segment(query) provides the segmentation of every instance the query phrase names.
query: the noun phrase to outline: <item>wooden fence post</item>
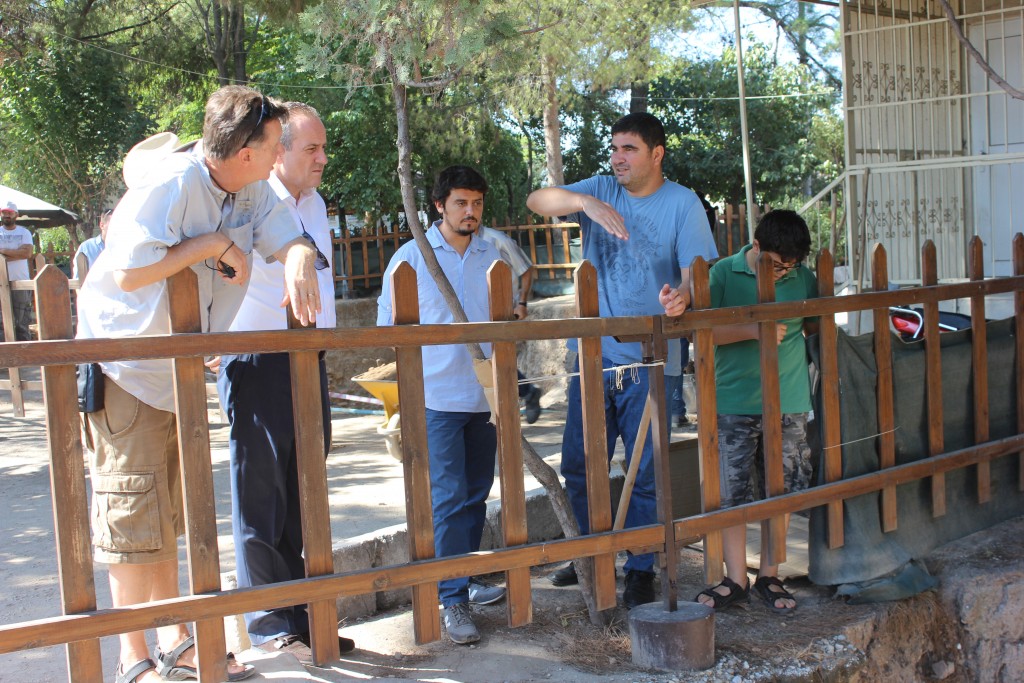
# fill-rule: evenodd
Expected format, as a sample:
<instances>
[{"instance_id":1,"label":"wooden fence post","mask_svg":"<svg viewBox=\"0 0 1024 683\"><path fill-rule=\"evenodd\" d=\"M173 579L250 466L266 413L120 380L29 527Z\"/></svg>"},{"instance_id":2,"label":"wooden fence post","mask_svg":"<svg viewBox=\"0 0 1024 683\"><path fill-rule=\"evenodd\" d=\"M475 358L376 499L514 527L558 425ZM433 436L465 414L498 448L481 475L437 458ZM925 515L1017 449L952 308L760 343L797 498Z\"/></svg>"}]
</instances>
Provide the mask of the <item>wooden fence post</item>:
<instances>
[{"instance_id":1,"label":"wooden fence post","mask_svg":"<svg viewBox=\"0 0 1024 683\"><path fill-rule=\"evenodd\" d=\"M824 454L825 481L830 482L841 480L842 475L841 424L839 400L839 380L836 324L834 314L819 317L820 385L822 392L822 443ZM827 541L830 548L838 548L844 544L843 502L839 500L829 503L827 510ZM821 298L834 297L834 267L831 253L827 250L820 250L817 261L818 293Z\"/></svg>"},{"instance_id":2,"label":"wooden fence post","mask_svg":"<svg viewBox=\"0 0 1024 683\"><path fill-rule=\"evenodd\" d=\"M8 274L7 263L7 258L0 254L0 317L2 317L2 333L0 337L3 341L16 341L16 330L13 309L12 290ZM9 384L14 417L25 417L24 404L24 395L20 371L19 367L10 367L9 372L9 380L2 384Z\"/></svg>"},{"instance_id":3,"label":"wooden fence post","mask_svg":"<svg viewBox=\"0 0 1024 683\"><path fill-rule=\"evenodd\" d=\"M90 538L89 501L86 488L80 417L78 411L75 366L71 365L42 366L42 381L45 400L47 435L50 454L50 478L58 568L63 613L67 615L95 610L97 606ZM40 340L73 339L70 296L67 278L56 266L45 266L35 279ZM69 678L77 683L99 683L103 680L100 639L90 639L66 644Z\"/></svg>"},{"instance_id":4,"label":"wooden fence post","mask_svg":"<svg viewBox=\"0 0 1024 683\"><path fill-rule=\"evenodd\" d=\"M516 342L493 342L492 347L492 370L497 414L494 418L498 440L498 459L501 493L501 522L504 545L508 547L527 544L528 537L519 409ZM509 626L521 626L532 622L532 604L529 567L506 570L508 602L507 620ZM487 274L490 301L490 314L493 321L514 321L511 272L507 263L495 260Z\"/></svg>"},{"instance_id":5,"label":"wooden fence post","mask_svg":"<svg viewBox=\"0 0 1024 683\"><path fill-rule=\"evenodd\" d=\"M399 401L401 408L402 450L410 560L432 559L435 554L430 479L425 414L422 352L420 347L400 347L395 349L398 375ZM394 269L392 276L392 299L393 321L395 325L415 324L419 322L418 292L415 269L404 261ZM420 644L438 640L440 636L437 582L412 586L412 598L415 640Z\"/></svg>"},{"instance_id":6,"label":"wooden fence post","mask_svg":"<svg viewBox=\"0 0 1024 683\"><path fill-rule=\"evenodd\" d=\"M655 475L657 519L665 528L665 542L664 551L660 553L660 562L663 606L666 612L677 611L677 571L678 556L675 536L669 451L669 435L671 431L671 420L666 411L666 405L669 399L666 395L664 364L655 364L648 367L648 401L651 408L651 430L653 465ZM662 317L654 317L654 333L650 339L642 342L644 363L667 359L667 342L662 331ZM642 453L633 457L642 457Z\"/></svg>"},{"instance_id":7,"label":"wooden fence post","mask_svg":"<svg viewBox=\"0 0 1024 683\"><path fill-rule=\"evenodd\" d=\"M721 492L716 403L715 367L713 333L712 328L700 328L694 333L695 375L697 386L698 441L700 453L700 467L702 502L702 510L707 513L721 508ZM722 535L719 529L704 535L704 563L705 583L718 584L724 576ZM694 310L710 308L709 266L702 257L697 257L691 264L690 270L693 291L692 306Z\"/></svg>"},{"instance_id":8,"label":"wooden fence post","mask_svg":"<svg viewBox=\"0 0 1024 683\"><path fill-rule=\"evenodd\" d=\"M782 452L782 415L779 401L780 386L776 329L777 321L769 320L758 323L762 400L762 440L764 455L765 486L768 498L784 494L784 482ZM786 560L786 517L778 516L762 522L761 553L764 563L771 565L780 565ZM762 252L756 264L757 270L758 303L769 303L775 301L774 268L772 257Z\"/></svg>"},{"instance_id":9,"label":"wooden fence post","mask_svg":"<svg viewBox=\"0 0 1024 683\"><path fill-rule=\"evenodd\" d=\"M1024 290L1019 289L1014 292L1015 309L1018 313L1015 317L1015 345L1017 428L1019 433L1024 433L1024 316L1019 312L1024 311ZM1012 244L1013 260L1013 271L1016 276L1024 276L1024 235L1018 232L1014 236ZM1019 462L1018 487L1020 491L1024 491L1024 451L1018 455Z\"/></svg>"},{"instance_id":10,"label":"wooden fence post","mask_svg":"<svg viewBox=\"0 0 1024 683\"><path fill-rule=\"evenodd\" d=\"M295 351L288 354L291 383L291 407L293 414L304 562L307 578L334 574L333 554L325 454L329 445L324 443L323 408L321 401L319 351ZM339 659L337 602L333 598L307 603L309 621L313 664L320 665ZM288 316L290 329L301 328L289 305Z\"/></svg>"},{"instance_id":11,"label":"wooden fence post","mask_svg":"<svg viewBox=\"0 0 1024 683\"><path fill-rule=\"evenodd\" d=\"M926 389L928 429L929 456L939 456L944 450L944 419L942 395L941 358L941 344L939 326L939 310L937 302L925 302L923 306L924 312L924 339L926 358ZM935 245L931 240L927 240L922 247L922 258L921 269L923 286L934 286L938 284ZM945 473L937 473L931 479L932 489L933 516L938 517L946 514Z\"/></svg>"},{"instance_id":12,"label":"wooden fence post","mask_svg":"<svg viewBox=\"0 0 1024 683\"><path fill-rule=\"evenodd\" d=\"M612 530L613 523L610 502L609 470L605 416L604 382L601 343L599 336L578 339L578 357L587 487L590 533ZM574 271L576 317L599 317L598 290L596 268L585 260ZM616 606L614 554L605 553L593 557L593 578L594 602L598 610L610 609Z\"/></svg>"},{"instance_id":13,"label":"wooden fence post","mask_svg":"<svg viewBox=\"0 0 1024 683\"><path fill-rule=\"evenodd\" d=\"M186 539L190 587L193 594L219 591L221 587L218 543L203 359L199 357L173 358L173 378L186 528ZM200 310L197 278L191 268L185 268L167 279L167 293L171 331L175 334L188 333L201 333ZM226 676L224 619L212 618L195 622L199 674L202 681L222 681Z\"/></svg>"},{"instance_id":14,"label":"wooden fence post","mask_svg":"<svg viewBox=\"0 0 1024 683\"><path fill-rule=\"evenodd\" d=\"M987 340L987 329L985 317L985 297L982 293L971 297L972 372L974 415L974 431L975 445L989 441L989 419L990 415L988 373ZM973 281L984 281L984 255L982 239L976 234L969 242L968 267L968 278ZM979 503L988 503L991 498L991 469L989 460L977 463L977 491Z\"/></svg>"},{"instance_id":15,"label":"wooden fence post","mask_svg":"<svg viewBox=\"0 0 1024 683\"><path fill-rule=\"evenodd\" d=\"M874 338L874 350L876 374L877 428L879 432L879 468L884 469L895 466L895 429L893 371L889 313L888 308L875 308L873 312ZM883 532L895 531L898 526L898 517L896 487L891 485L884 488L881 493L881 516ZM887 253L883 245L877 243L872 250L872 286L874 291L884 291L888 290Z\"/></svg>"}]
</instances>

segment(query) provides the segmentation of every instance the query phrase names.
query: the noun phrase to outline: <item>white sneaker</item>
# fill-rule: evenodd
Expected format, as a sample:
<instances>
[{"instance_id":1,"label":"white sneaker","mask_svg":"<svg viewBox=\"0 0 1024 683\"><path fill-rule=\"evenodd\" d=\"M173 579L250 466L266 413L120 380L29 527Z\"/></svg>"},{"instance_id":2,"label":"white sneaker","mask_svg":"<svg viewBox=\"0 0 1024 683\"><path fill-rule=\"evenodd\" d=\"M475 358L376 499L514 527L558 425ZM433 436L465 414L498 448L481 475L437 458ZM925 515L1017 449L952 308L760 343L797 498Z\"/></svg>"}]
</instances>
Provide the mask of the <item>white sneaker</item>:
<instances>
[{"instance_id":1,"label":"white sneaker","mask_svg":"<svg viewBox=\"0 0 1024 683\"><path fill-rule=\"evenodd\" d=\"M470 607L467 603L457 603L443 610L443 621L449 638L456 644L470 644L480 640L480 634L472 619Z\"/></svg>"},{"instance_id":2,"label":"white sneaker","mask_svg":"<svg viewBox=\"0 0 1024 683\"><path fill-rule=\"evenodd\" d=\"M502 587L492 585L478 579L471 577L469 580L468 590L469 600L470 604L485 605L492 604L501 601L506 596L506 589Z\"/></svg>"}]
</instances>

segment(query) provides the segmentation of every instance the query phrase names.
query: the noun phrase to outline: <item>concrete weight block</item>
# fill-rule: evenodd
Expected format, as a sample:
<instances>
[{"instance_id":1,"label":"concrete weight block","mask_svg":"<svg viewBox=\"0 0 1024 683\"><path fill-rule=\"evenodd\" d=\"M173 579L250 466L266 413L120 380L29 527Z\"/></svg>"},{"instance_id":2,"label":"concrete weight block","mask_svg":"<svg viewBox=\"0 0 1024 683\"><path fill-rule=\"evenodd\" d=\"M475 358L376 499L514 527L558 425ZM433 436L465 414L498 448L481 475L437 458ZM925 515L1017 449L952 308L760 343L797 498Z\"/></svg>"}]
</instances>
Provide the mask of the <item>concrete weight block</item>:
<instances>
[{"instance_id":1,"label":"concrete weight block","mask_svg":"<svg viewBox=\"0 0 1024 683\"><path fill-rule=\"evenodd\" d=\"M660 602L643 605L633 608L629 613L629 626L632 645L632 662L640 667L669 671L708 669L714 665L714 610L708 606L692 602L677 601L677 611L667 612Z\"/></svg>"}]
</instances>

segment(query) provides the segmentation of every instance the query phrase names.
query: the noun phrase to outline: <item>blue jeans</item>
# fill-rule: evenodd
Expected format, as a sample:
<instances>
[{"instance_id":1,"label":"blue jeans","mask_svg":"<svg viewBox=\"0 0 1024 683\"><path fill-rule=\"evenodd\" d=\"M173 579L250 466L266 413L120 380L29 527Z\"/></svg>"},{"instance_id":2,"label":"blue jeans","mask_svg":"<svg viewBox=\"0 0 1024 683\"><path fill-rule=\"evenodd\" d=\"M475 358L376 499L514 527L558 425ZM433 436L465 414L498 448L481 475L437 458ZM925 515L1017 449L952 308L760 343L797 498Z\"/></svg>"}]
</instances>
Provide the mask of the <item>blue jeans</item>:
<instances>
[{"instance_id":1,"label":"blue jeans","mask_svg":"<svg viewBox=\"0 0 1024 683\"><path fill-rule=\"evenodd\" d=\"M294 421L291 405L290 361L286 353L223 356L218 381L220 397L229 421L230 478L232 497L232 523L238 583L240 588L305 578ZM245 619L251 642L257 646L279 636L309 632L306 604L293 606L245 613ZM310 387L311 392L319 389L321 399L325 449L331 444L331 422L325 363L320 358L320 387Z\"/></svg>"},{"instance_id":2,"label":"blue jeans","mask_svg":"<svg viewBox=\"0 0 1024 683\"><path fill-rule=\"evenodd\" d=\"M636 373L638 382L634 383L630 370L622 374L620 389L617 385L615 372L603 372L606 430L609 465L615 449L616 439L621 437L625 450L627 465L631 458L648 393L648 368L637 368ZM579 376L573 376L568 387L568 409L562 444L561 472L565 480L567 493L582 534L589 534L589 524L580 385ZM649 428L626 517L625 529L657 523L657 516L653 456L653 442ZM654 572L654 553L635 555L630 553L625 566L626 571ZM603 357L602 362L604 369L617 364ZM670 412L667 400L665 424L669 424ZM573 370L578 372L578 359Z\"/></svg>"},{"instance_id":3,"label":"blue jeans","mask_svg":"<svg viewBox=\"0 0 1024 683\"><path fill-rule=\"evenodd\" d=\"M445 412L426 409L427 442L429 455L435 555L442 557L479 551L486 514L486 501L493 483L497 443L495 427L488 422L490 413ZM444 607L468 602L468 577L439 581L439 597Z\"/></svg>"}]
</instances>

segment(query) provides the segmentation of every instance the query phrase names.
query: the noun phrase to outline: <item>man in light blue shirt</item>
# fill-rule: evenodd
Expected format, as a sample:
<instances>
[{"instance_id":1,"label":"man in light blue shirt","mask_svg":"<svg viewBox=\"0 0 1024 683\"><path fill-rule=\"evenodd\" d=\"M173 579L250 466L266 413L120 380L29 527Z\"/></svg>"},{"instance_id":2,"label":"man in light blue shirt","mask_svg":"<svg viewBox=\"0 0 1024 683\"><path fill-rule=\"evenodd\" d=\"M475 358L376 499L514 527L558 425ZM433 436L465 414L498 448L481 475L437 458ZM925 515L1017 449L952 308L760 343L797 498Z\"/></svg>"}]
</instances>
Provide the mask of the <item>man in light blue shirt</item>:
<instances>
[{"instance_id":1,"label":"man in light blue shirt","mask_svg":"<svg viewBox=\"0 0 1024 683\"><path fill-rule=\"evenodd\" d=\"M113 211L109 209L103 212L99 221L99 228L100 234L93 237L81 243L76 251L72 261L72 277L75 279L83 279L104 249L107 231ZM78 266L78 256L83 253L86 258L86 270L80 273Z\"/></svg>"},{"instance_id":2,"label":"man in light blue shirt","mask_svg":"<svg viewBox=\"0 0 1024 683\"><path fill-rule=\"evenodd\" d=\"M486 513L486 501L493 482L497 441L494 425L489 422L490 408L474 371L472 358L464 345L423 346L422 352L435 550L437 557L468 553L479 550ZM442 217L425 234L444 273L451 284L470 322L490 320L486 272L495 260L501 260L498 249L478 235L487 183L477 171L465 166L452 166L441 171L435 182L431 197ZM391 277L396 266L405 261L416 271L421 324L451 323L455 322L415 242L408 242L397 250L384 275L382 293L378 300L378 325L393 325ZM439 582L439 591L447 634L457 644L474 643L481 638L470 613L469 603L488 604L502 600L505 590L466 577ZM490 355L490 344L482 344L484 353Z\"/></svg>"},{"instance_id":3,"label":"man in light blue shirt","mask_svg":"<svg viewBox=\"0 0 1024 683\"><path fill-rule=\"evenodd\" d=\"M717 254L702 204L694 192L663 177L662 164L665 153L665 135L661 121L648 113L634 113L621 118L612 128L611 163L615 176L596 176L565 187L550 187L534 191L527 199L528 208L544 216L572 216L580 223L583 240L583 255L597 270L600 316L680 315L689 304L689 265L695 257L715 258ZM605 372L604 383L609 462L618 437L622 438L628 464L631 457L648 392L647 368L638 368L636 372ZM569 384L567 421L563 435L561 470L581 533L589 532L579 377L573 377ZM652 439L647 436L625 522L627 529L657 522ZM630 555L625 565L626 575L623 602L628 609L654 600L654 554ZM640 342L623 343L606 336L602 340L602 358L605 369L642 361ZM679 344L670 344L665 374L680 375ZM570 585L578 580L571 564L552 575L554 585ZM572 351L577 349L575 338L567 343Z\"/></svg>"}]
</instances>

